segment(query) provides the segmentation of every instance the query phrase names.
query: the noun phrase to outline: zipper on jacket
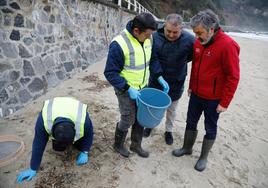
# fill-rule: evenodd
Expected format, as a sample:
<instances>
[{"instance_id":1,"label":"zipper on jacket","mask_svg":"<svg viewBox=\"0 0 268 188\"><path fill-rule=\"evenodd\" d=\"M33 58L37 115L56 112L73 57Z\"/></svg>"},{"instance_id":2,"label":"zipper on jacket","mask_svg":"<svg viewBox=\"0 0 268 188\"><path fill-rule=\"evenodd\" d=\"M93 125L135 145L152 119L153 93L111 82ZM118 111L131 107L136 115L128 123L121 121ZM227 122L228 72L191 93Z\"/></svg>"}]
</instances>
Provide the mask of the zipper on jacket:
<instances>
[{"instance_id":1,"label":"zipper on jacket","mask_svg":"<svg viewBox=\"0 0 268 188\"><path fill-rule=\"evenodd\" d=\"M205 50L205 47L204 50L202 52L201 57L199 61L198 69L197 76L197 82L196 86L197 84L196 89L196 94L198 94L198 84L199 78L198 80L199 76L200 66L202 62L203 55Z\"/></svg>"},{"instance_id":2,"label":"zipper on jacket","mask_svg":"<svg viewBox=\"0 0 268 188\"><path fill-rule=\"evenodd\" d=\"M145 65L144 74L142 84L144 83L146 74L146 67L147 63L146 65L146 59L145 52L143 46L142 47L144 55L144 59Z\"/></svg>"},{"instance_id":3,"label":"zipper on jacket","mask_svg":"<svg viewBox=\"0 0 268 188\"><path fill-rule=\"evenodd\" d=\"M213 94L215 95L216 90L216 86L217 78L214 78L213 85Z\"/></svg>"}]
</instances>

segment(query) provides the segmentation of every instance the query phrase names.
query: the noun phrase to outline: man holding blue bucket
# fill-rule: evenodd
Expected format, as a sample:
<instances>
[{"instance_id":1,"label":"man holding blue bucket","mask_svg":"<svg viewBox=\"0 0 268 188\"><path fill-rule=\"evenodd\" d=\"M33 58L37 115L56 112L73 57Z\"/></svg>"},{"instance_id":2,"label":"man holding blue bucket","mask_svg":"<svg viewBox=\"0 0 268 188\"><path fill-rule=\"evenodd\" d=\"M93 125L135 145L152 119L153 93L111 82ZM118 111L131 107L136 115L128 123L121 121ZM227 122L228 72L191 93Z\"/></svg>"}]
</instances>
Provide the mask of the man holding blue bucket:
<instances>
[{"instance_id":1,"label":"man holding blue bucket","mask_svg":"<svg viewBox=\"0 0 268 188\"><path fill-rule=\"evenodd\" d=\"M116 124L115 136L114 149L124 157L129 157L129 151L123 146L129 129L132 125L130 150L137 153L140 157L148 157L149 153L142 148L141 145L144 129L137 121L136 112L137 110L136 101L135 101L140 94L139 90L140 90L148 85L149 70L154 73L154 74L164 89L168 92L169 88L167 83L161 75L162 70L157 58L154 57L154 52L152 52L151 34L157 27L157 23L152 15L148 13L142 13L134 17L134 19L128 22L126 28L121 33L121 34L114 38L110 45L108 56L104 73L105 77L114 88L118 100L120 112L120 121Z\"/></svg>"},{"instance_id":2,"label":"man holding blue bucket","mask_svg":"<svg viewBox=\"0 0 268 188\"><path fill-rule=\"evenodd\" d=\"M184 84L187 73L187 63L192 60L194 36L188 32L182 29L182 22L183 20L181 16L177 14L169 14L166 18L164 26L157 30L153 35L153 47L156 48L156 51L163 70L163 76L170 86L169 95L172 101L171 106L168 107L166 114L166 121L165 142L169 145L173 144L173 139L172 132L176 115L176 109L178 105L179 100L182 95L184 88ZM149 81L149 87L153 87L159 89L162 87L155 78L152 72ZM148 137L150 134L152 129L146 128L144 132L144 137Z\"/></svg>"}]
</instances>

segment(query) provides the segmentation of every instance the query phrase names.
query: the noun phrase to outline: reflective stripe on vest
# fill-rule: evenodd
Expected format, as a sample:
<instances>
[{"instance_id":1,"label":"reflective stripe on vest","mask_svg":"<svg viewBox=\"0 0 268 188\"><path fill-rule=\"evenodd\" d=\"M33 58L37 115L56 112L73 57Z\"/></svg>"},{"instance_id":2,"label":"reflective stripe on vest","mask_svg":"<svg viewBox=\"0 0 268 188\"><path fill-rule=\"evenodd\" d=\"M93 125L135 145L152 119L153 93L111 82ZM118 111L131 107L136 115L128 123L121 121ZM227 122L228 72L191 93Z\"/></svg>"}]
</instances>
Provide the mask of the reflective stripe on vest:
<instances>
[{"instance_id":1,"label":"reflective stripe on vest","mask_svg":"<svg viewBox=\"0 0 268 188\"><path fill-rule=\"evenodd\" d=\"M120 72L120 76L124 77L129 85L137 89L140 89L144 87L148 84L149 72L149 64L151 56L152 47L150 39L146 39L143 44L143 46L125 29L122 33L112 40L117 42L120 46L124 54L124 60L125 62L123 70Z\"/></svg>"},{"instance_id":2,"label":"reflective stripe on vest","mask_svg":"<svg viewBox=\"0 0 268 188\"><path fill-rule=\"evenodd\" d=\"M52 136L51 129L52 131L53 124L56 118L59 117L67 118L74 122L75 126L75 131L76 133L74 141L78 140L84 136L84 126L86 114L87 106L81 102L75 99L68 97L56 97L56 98L48 100L45 101L42 111L42 115L44 123L44 126L47 132L50 136Z\"/></svg>"}]
</instances>

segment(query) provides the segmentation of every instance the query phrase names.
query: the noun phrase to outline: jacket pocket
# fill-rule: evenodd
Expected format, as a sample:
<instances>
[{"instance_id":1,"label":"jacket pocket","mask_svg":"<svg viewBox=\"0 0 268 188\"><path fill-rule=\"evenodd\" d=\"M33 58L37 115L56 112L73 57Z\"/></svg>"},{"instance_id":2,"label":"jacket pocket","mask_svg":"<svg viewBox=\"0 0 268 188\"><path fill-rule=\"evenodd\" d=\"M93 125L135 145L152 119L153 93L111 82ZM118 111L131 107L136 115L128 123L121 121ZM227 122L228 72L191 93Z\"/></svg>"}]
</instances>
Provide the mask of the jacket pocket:
<instances>
[{"instance_id":1,"label":"jacket pocket","mask_svg":"<svg viewBox=\"0 0 268 188\"><path fill-rule=\"evenodd\" d=\"M215 95L216 91L217 79L218 78L214 78L213 83L213 95Z\"/></svg>"}]
</instances>

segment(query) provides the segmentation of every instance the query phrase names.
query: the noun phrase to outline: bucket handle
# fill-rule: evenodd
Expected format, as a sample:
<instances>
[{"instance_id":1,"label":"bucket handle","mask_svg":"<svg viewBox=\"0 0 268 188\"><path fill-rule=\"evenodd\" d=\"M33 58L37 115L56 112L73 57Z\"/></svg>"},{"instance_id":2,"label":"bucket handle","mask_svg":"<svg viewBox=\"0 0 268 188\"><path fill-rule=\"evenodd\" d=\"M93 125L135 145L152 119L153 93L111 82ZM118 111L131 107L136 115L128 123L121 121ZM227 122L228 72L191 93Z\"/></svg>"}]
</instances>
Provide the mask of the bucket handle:
<instances>
[{"instance_id":1,"label":"bucket handle","mask_svg":"<svg viewBox=\"0 0 268 188\"><path fill-rule=\"evenodd\" d=\"M139 95L136 99L136 105L138 108L139 102Z\"/></svg>"},{"instance_id":2,"label":"bucket handle","mask_svg":"<svg viewBox=\"0 0 268 188\"><path fill-rule=\"evenodd\" d=\"M147 105L147 109L150 115L155 119L159 121L163 118L158 118L154 115L153 114L150 110L150 109Z\"/></svg>"}]
</instances>

